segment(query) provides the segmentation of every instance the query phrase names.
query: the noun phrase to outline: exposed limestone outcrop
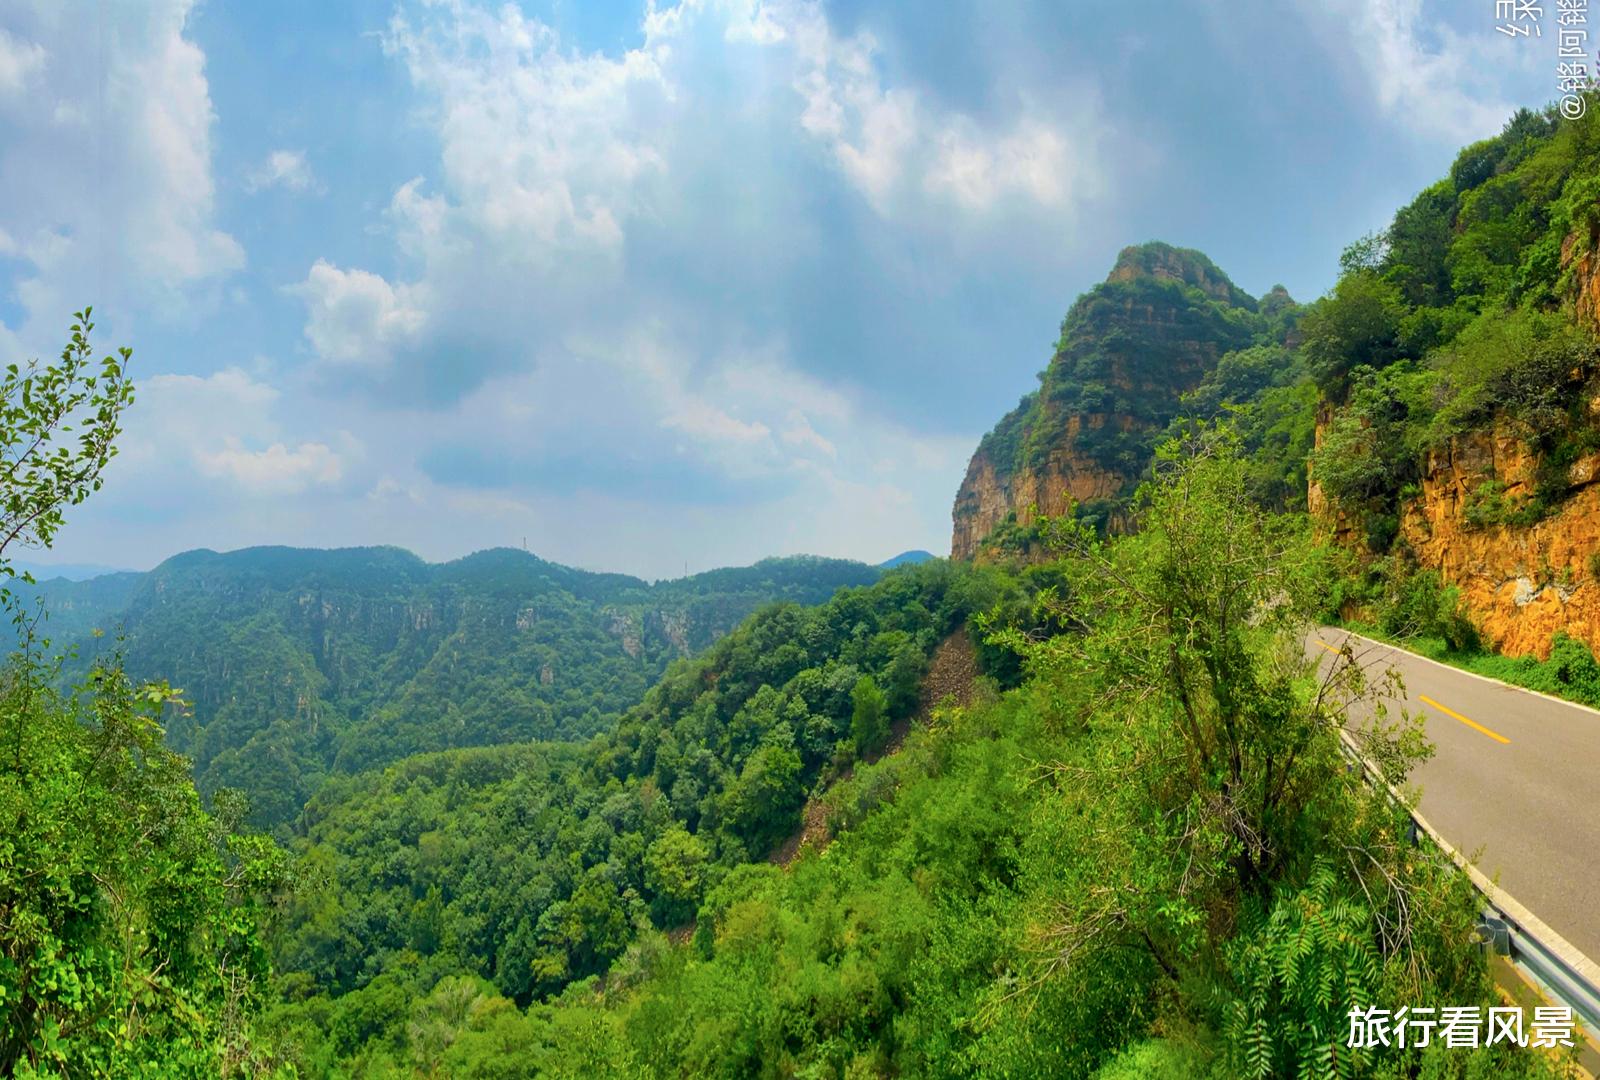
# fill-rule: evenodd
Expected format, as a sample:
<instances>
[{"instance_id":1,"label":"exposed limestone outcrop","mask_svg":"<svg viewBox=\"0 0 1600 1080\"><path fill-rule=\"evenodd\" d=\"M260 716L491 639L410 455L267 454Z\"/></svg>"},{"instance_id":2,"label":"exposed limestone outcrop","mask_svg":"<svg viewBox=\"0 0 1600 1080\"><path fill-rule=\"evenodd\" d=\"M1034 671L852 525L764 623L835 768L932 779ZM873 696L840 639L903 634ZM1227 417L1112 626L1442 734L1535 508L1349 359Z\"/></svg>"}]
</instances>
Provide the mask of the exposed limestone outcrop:
<instances>
[{"instance_id":1,"label":"exposed limestone outcrop","mask_svg":"<svg viewBox=\"0 0 1600 1080\"><path fill-rule=\"evenodd\" d=\"M1566 466L1565 489L1550 512L1531 524L1517 522L1512 511L1535 500L1539 459L1515 425L1503 418L1488 428L1461 435L1427 456L1418 493L1402 505L1399 536L1422 567L1437 571L1443 581L1458 588L1466 610L1489 645L1506 654L1548 657L1553 636L1561 631L1600 651L1600 452L1590 452ZM1600 259L1596 259L1596 236L1584 235L1568 240L1562 256L1572 273L1573 309L1580 323L1600 331ZM1349 548L1361 551L1365 541L1352 519L1328 504L1312 471L1307 504L1320 533ZM1326 411L1318 415L1318 443L1331 414ZM1502 510L1498 515L1481 512L1490 498ZM1590 415L1600 414L1600 396L1587 402Z\"/></svg>"},{"instance_id":2,"label":"exposed limestone outcrop","mask_svg":"<svg viewBox=\"0 0 1600 1080\"><path fill-rule=\"evenodd\" d=\"M1258 305L1203 254L1157 243L1124 249L1106 281L1078 299L1063 322L1061 340L1035 394L1030 395L981 442L970 462L953 509L952 556L973 559L996 530L1011 521L1026 529L1040 515L1059 516L1075 504L1094 504L1106 528L1116 532L1127 525L1123 503L1148 463L1151 445L1179 408L1181 395L1195 388L1227 351L1247 345ZM1274 302L1293 304L1283 292Z\"/></svg>"},{"instance_id":3,"label":"exposed limestone outcrop","mask_svg":"<svg viewBox=\"0 0 1600 1080\"><path fill-rule=\"evenodd\" d=\"M1505 654L1548 656L1553 635L1560 631L1600 648L1600 585L1594 574L1596 556L1600 554L1600 454L1587 455L1568 467L1569 494L1554 513L1531 525L1471 524L1467 513L1472 499L1488 485L1510 506L1533 496L1537 460L1507 423L1490 430L1472 433L1429 455L1420 495L1405 505L1400 532L1422 566L1439 571L1443 580L1458 587L1468 611L1488 641Z\"/></svg>"}]
</instances>

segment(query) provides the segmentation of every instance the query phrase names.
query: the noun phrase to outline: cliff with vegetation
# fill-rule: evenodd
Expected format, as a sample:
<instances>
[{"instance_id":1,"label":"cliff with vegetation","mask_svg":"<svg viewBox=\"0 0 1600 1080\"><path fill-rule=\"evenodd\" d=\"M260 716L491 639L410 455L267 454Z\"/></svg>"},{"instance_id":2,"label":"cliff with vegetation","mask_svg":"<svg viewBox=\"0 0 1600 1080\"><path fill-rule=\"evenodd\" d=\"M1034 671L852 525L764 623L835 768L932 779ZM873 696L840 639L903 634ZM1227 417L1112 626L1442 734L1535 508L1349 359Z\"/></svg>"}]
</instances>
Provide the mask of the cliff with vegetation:
<instances>
[{"instance_id":1,"label":"cliff with vegetation","mask_svg":"<svg viewBox=\"0 0 1600 1080\"><path fill-rule=\"evenodd\" d=\"M1565 633L1591 645L1600 644L1600 501L1600 452L1588 452L1566 467L1565 489L1557 507L1535 521L1519 517L1516 510L1537 500L1540 462L1508 425L1500 425L1453 440L1447 447L1428 455L1418 495L1405 505L1399 535L1421 566L1435 571L1456 590L1486 642L1511 655L1548 656L1556 633Z\"/></svg>"},{"instance_id":2,"label":"cliff with vegetation","mask_svg":"<svg viewBox=\"0 0 1600 1080\"><path fill-rule=\"evenodd\" d=\"M1501 410L1483 427L1453 436L1426 452L1415 493L1402 504L1398 537L1411 557L1454 589L1486 644L1509 655L1547 658L1559 633L1594 647L1600 646L1600 444L1595 424L1600 418L1600 387L1592 381L1593 350L1591 345L1568 372L1559 408L1564 414L1552 436ZM1589 255L1573 258L1576 250L1592 250L1593 238L1573 236L1564 243L1567 299L1561 313L1570 314L1579 342L1586 345L1599 327L1595 298L1600 295L1600 269Z\"/></svg>"},{"instance_id":3,"label":"cliff with vegetation","mask_svg":"<svg viewBox=\"0 0 1600 1080\"><path fill-rule=\"evenodd\" d=\"M1201 254L1154 243L1124 250L1109 278L1074 303L1042 382L979 444L954 505L952 550L956 558L1038 556L1037 518L1070 516L1113 534L1131 529L1133 489L1149 476L1157 445L1223 420L1233 430L1246 457L1252 498L1269 510L1309 510L1316 534L1355 556L1355 571L1332 599L1344 616L1374 619L1397 635L1445 636L1460 646L1482 644L1516 655L1548 656L1559 634L1600 647L1600 290L1600 125L1523 110L1497 136L1465 148L1445 176L1397 212L1389 227L1348 247L1332 292L1303 308L1279 288L1253 301Z\"/></svg>"},{"instance_id":4,"label":"cliff with vegetation","mask_svg":"<svg viewBox=\"0 0 1600 1080\"><path fill-rule=\"evenodd\" d=\"M971 460L953 509L952 555L972 559L985 547L1004 548L1043 516L1079 515L1112 532L1126 530L1129 497L1148 466L1155 446L1184 405L1216 373L1223 358L1254 345L1274 346L1286 339L1294 304L1280 287L1259 302L1241 290L1205 255L1156 242L1123 250L1107 280L1077 299L1065 318L1057 348L1034 393L1030 394L983 439Z\"/></svg>"},{"instance_id":5,"label":"cliff with vegetation","mask_svg":"<svg viewBox=\"0 0 1600 1080\"><path fill-rule=\"evenodd\" d=\"M1308 363L1321 393L1308 503L1320 532L1356 554L1365 568L1347 609L1378 613L1394 633L1434 633L1454 619L1460 645L1472 639L1511 655L1549 656L1559 634L1600 646L1600 354L1596 341L1600 272L1594 255L1600 226L1600 136L1591 120L1569 123L1523 111L1496 137L1465 149L1447 176L1399 211L1389 229L1350 248L1339 284L1306 318Z\"/></svg>"}]
</instances>

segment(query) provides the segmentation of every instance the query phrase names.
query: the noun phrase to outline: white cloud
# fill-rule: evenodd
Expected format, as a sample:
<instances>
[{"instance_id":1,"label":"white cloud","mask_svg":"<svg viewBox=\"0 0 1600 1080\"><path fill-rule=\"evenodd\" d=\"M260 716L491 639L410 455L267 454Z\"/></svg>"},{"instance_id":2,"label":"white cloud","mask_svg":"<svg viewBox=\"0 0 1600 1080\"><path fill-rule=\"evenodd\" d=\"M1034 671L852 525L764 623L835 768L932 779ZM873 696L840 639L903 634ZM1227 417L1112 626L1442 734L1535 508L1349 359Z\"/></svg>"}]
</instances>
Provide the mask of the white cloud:
<instances>
[{"instance_id":1,"label":"white cloud","mask_svg":"<svg viewBox=\"0 0 1600 1080\"><path fill-rule=\"evenodd\" d=\"M1070 116L1043 116L1029 101L1019 101L1010 123L993 123L929 104L914 87L887 86L878 62L879 44L868 31L842 38L834 32L822 7L811 0L775 0L758 6L743 28L730 28L730 36L771 46L787 43L794 67L793 86L804 103L799 126L831 149L841 170L878 210L888 213L914 205L916 191L967 212L984 212L1012 195L1045 207L1066 206L1096 192L1100 182L1100 128L1092 99L1079 101Z\"/></svg>"},{"instance_id":2,"label":"white cloud","mask_svg":"<svg viewBox=\"0 0 1600 1080\"><path fill-rule=\"evenodd\" d=\"M235 367L211 375L163 374L141 380L138 399L128 418L129 435L117 466L120 483L134 489L193 483L194 475L225 482L236 496L255 497L299 494L314 486L335 485L344 475L345 457L360 454L360 443L345 431L334 434L343 451L333 449L325 438L293 440L284 437L283 423L278 416L281 391Z\"/></svg>"},{"instance_id":3,"label":"white cloud","mask_svg":"<svg viewBox=\"0 0 1600 1080\"><path fill-rule=\"evenodd\" d=\"M535 363L571 334L694 316L662 295L677 283L661 280L647 296L629 291L638 235L696 237L697 257L713 262L713 243L740 248L737 259L753 259L752 241L770 243L781 261L785 233L801 228L791 208L815 197L807 178L770 172L783 154L808 156L887 219L910 218L918 229L955 235L1002 207L1042 212L1059 230L1100 182L1100 128L1092 94L1073 95L1060 116L1019 100L1014 116L997 125L942 107L914 83L896 84L881 70L878 43L864 32L841 37L812 0L688 0L668 9L647 8L638 45L617 53L578 50L512 4L491 9L459 0L401 10L383 35L384 50L404 67L421 100L415 114L440 140L439 175L408 180L394 191L385 221L405 261L400 274L379 275L318 260L296 291L307 301L305 336L324 361L388 379L397 347L458 357L453 378L465 390L499 368ZM751 437L754 431L691 411L676 422ZM713 272L737 274L733 261L722 260ZM705 225L723 229L723 237L705 237ZM769 170L741 180L744 168Z\"/></svg>"},{"instance_id":4,"label":"white cloud","mask_svg":"<svg viewBox=\"0 0 1600 1080\"><path fill-rule=\"evenodd\" d=\"M668 93L661 65L669 53L656 33L617 59L565 49L554 31L508 4L494 13L466 4L453 4L447 22L426 21L420 27L397 14L385 38L386 50L403 61L414 85L434 104L431 113L442 143L442 165L460 213L478 228L534 246L531 255L570 246L611 248L621 242L623 222L638 208L634 185L644 175L664 166L644 104Z\"/></svg>"},{"instance_id":5,"label":"white cloud","mask_svg":"<svg viewBox=\"0 0 1600 1080\"><path fill-rule=\"evenodd\" d=\"M1067 198L1079 183L1094 183L1093 178L1079 175L1079 166L1062 136L1047 125L1030 122L1019 130L995 140L986 139L970 125L952 125L941 137L926 183L930 191L945 193L965 208L983 210L1011 193L1019 193L1043 205L1054 205Z\"/></svg>"},{"instance_id":6,"label":"white cloud","mask_svg":"<svg viewBox=\"0 0 1600 1080\"><path fill-rule=\"evenodd\" d=\"M713 442L754 443L767 441L772 431L764 423L742 421L704 400L690 398L674 411L663 417L660 422L664 428L683 432L698 439Z\"/></svg>"},{"instance_id":7,"label":"white cloud","mask_svg":"<svg viewBox=\"0 0 1600 1080\"><path fill-rule=\"evenodd\" d=\"M787 425L780 436L785 444L795 447L812 449L831 459L837 459L838 451L834 444L816 431L810 423L808 418L798 410L791 410Z\"/></svg>"},{"instance_id":8,"label":"white cloud","mask_svg":"<svg viewBox=\"0 0 1600 1080\"><path fill-rule=\"evenodd\" d=\"M343 270L319 259L312 267L305 281L292 289L306 301L308 314L304 333L322 358L335 364L370 367L387 365L392 359L393 349L414 340L425 324L426 313L415 305L416 287L402 285L398 289L378 275L360 269Z\"/></svg>"},{"instance_id":9,"label":"white cloud","mask_svg":"<svg viewBox=\"0 0 1600 1080\"><path fill-rule=\"evenodd\" d=\"M338 455L326 444L306 441L291 448L278 441L260 450L248 450L236 437L228 437L221 449L199 452L198 463L205 476L225 478L238 486L245 494L255 496L291 495L301 493L310 486L335 484L343 476L343 465Z\"/></svg>"},{"instance_id":10,"label":"white cloud","mask_svg":"<svg viewBox=\"0 0 1600 1080\"><path fill-rule=\"evenodd\" d=\"M0 27L0 94L16 93L20 91L33 73L43 66L46 56L44 47L36 42L22 42Z\"/></svg>"},{"instance_id":11,"label":"white cloud","mask_svg":"<svg viewBox=\"0 0 1600 1080\"><path fill-rule=\"evenodd\" d=\"M229 368L207 376L187 374L159 374L141 381L140 410L147 414L156 413L161 420L175 419L187 413L204 422L220 422L257 431L265 421L267 409L279 399L279 392L270 385L256 380L240 369Z\"/></svg>"},{"instance_id":12,"label":"white cloud","mask_svg":"<svg viewBox=\"0 0 1600 1080\"><path fill-rule=\"evenodd\" d=\"M317 181L303 151L283 149L271 151L265 160L248 174L245 181L246 190L253 193L276 187L301 194L318 188Z\"/></svg>"},{"instance_id":13,"label":"white cloud","mask_svg":"<svg viewBox=\"0 0 1600 1080\"><path fill-rule=\"evenodd\" d=\"M1314 25L1319 39L1344 45L1360 84L1391 121L1417 134L1452 145L1489 137L1499 131L1514 109L1500 90L1508 70L1546 56L1492 31L1492 5L1485 5L1479 34L1460 34L1443 21L1443 15L1425 16L1422 0L1295 0L1303 15ZM1550 85L1554 87L1554 61L1550 60Z\"/></svg>"},{"instance_id":14,"label":"white cloud","mask_svg":"<svg viewBox=\"0 0 1600 1080\"><path fill-rule=\"evenodd\" d=\"M52 342L72 311L91 301L107 316L143 305L162 311L178 311L192 291L244 265L239 243L215 226L211 135L215 120L201 50L184 34L192 0L163 0L141 5L103 5L88 13L37 0L13 9L13 30L0 39L0 88L0 121L8 134L0 144L0 224L29 265L15 288L26 315L19 333L30 349ZM63 55L78 58L71 64L56 62Z\"/></svg>"},{"instance_id":15,"label":"white cloud","mask_svg":"<svg viewBox=\"0 0 1600 1080\"><path fill-rule=\"evenodd\" d=\"M421 505L425 502L424 498L414 487L402 483L391 475L386 474L379 478L366 495L367 501L378 502L393 500L401 500L416 505Z\"/></svg>"},{"instance_id":16,"label":"white cloud","mask_svg":"<svg viewBox=\"0 0 1600 1080\"><path fill-rule=\"evenodd\" d=\"M395 18L384 41L389 52L403 61L441 138L443 172L451 203L417 203L412 185L397 195L395 211L417 229L438 229L446 213L479 232L516 241L530 258L571 248L616 250L631 220L655 212L658 185L680 183L702 163L676 157L684 130L720 125L719 111L764 110L826 147L849 182L883 213L901 212L928 200L963 211L984 211L1010 195L1046 207L1068 207L1098 190L1102 131L1092 93L1076 94L1065 115L1049 115L1030 101L1017 101L1013 119L997 124L936 106L915 85L888 85L878 64L878 44L866 31L840 38L814 0L708 3L686 0L676 7L646 13L641 44L616 56L572 50L551 29L508 5L492 13L465 3L452 3L444 20ZM713 62L744 82L734 101L711 99L698 81ZM715 40L715 51L705 46L704 30Z\"/></svg>"}]
</instances>

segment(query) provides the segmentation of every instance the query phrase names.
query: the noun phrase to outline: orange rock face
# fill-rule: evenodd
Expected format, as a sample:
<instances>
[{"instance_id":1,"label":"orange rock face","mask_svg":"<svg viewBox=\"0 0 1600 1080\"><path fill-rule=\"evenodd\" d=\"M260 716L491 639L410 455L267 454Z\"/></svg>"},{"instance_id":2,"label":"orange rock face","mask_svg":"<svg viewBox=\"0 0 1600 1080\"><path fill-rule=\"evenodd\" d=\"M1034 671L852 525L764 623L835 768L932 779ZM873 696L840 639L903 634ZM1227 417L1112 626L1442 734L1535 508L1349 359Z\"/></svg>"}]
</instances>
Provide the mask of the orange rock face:
<instances>
[{"instance_id":1,"label":"orange rock face","mask_svg":"<svg viewBox=\"0 0 1600 1080\"><path fill-rule=\"evenodd\" d=\"M1062 338L1032 405L1009 413L972 458L953 511L952 557L965 560L978 556L985 540L1010 517L1025 529L1042 516L1057 517L1068 513L1073 503L1099 503L1103 523L1112 532L1128 528L1124 503L1145 467L1150 443L1180 408L1181 395L1194 389L1227 351L1250 344L1249 320L1257 317L1259 306L1204 255L1158 243L1124 248L1106 281L1078 298L1063 323ZM1281 289L1272 299L1278 305L1293 303Z\"/></svg>"},{"instance_id":2,"label":"orange rock face","mask_svg":"<svg viewBox=\"0 0 1600 1080\"><path fill-rule=\"evenodd\" d=\"M957 497L953 514L952 558L974 559L982 543L1013 512L1019 525L1031 526L1039 516L1054 517L1064 515L1073 503L1112 498L1125 488L1127 479L1073 453L1070 448L1084 421L1080 416L1068 417L1065 437L1040 466L1003 477L988 456L980 451L973 456ZM1106 418L1092 415L1087 422L1098 427Z\"/></svg>"},{"instance_id":3,"label":"orange rock face","mask_svg":"<svg viewBox=\"0 0 1600 1080\"><path fill-rule=\"evenodd\" d=\"M1497 495L1508 504L1533 497L1538 460L1508 422L1499 422L1493 428L1453 440L1445 450L1429 454L1420 495L1403 508L1400 536L1413 549L1422 565L1437 570L1445 581L1459 587L1465 604L1487 641L1504 654L1548 657L1554 633L1563 632L1600 650L1600 511L1600 454L1588 454L1568 467L1566 495L1554 513L1532 525L1473 525L1466 519L1470 496L1488 482L1497 483ZM1563 247L1563 261L1574 270L1574 310L1579 323L1600 330L1600 260L1596 256L1598 236L1571 237ZM1600 412L1600 397L1588 403L1591 414Z\"/></svg>"},{"instance_id":4,"label":"orange rock face","mask_svg":"<svg viewBox=\"0 0 1600 1080\"><path fill-rule=\"evenodd\" d=\"M1459 587L1466 606L1486 639L1505 654L1548 656L1552 637L1559 630L1594 647L1600 646L1600 587L1590 567L1600 548L1600 460L1593 455L1577 461L1568 472L1571 494L1554 514L1530 526L1491 525L1475 527L1467 523L1465 512L1470 494L1490 480L1505 485L1500 496L1509 501L1532 496L1536 461L1513 431L1503 424L1453 441L1447 450L1430 455L1420 495L1404 509L1400 536L1411 546L1423 566L1437 570L1444 580Z\"/></svg>"},{"instance_id":5,"label":"orange rock face","mask_svg":"<svg viewBox=\"0 0 1600 1080\"><path fill-rule=\"evenodd\" d=\"M1575 307L1578 318L1590 327L1600 327L1600 263L1596 257L1600 237L1591 232L1586 235L1580 232L1568 238L1562 249L1562 262L1574 271L1574 283L1576 287Z\"/></svg>"}]
</instances>

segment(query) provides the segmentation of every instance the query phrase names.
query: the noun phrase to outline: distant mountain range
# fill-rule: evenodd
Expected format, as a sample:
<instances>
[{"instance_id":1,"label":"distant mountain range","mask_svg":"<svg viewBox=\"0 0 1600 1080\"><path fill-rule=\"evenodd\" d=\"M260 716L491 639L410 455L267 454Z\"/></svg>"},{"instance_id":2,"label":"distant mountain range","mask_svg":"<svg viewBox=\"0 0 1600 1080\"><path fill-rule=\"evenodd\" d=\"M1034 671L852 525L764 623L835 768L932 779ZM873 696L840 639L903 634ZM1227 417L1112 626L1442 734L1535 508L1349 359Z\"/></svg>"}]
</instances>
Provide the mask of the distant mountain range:
<instances>
[{"instance_id":1,"label":"distant mountain range","mask_svg":"<svg viewBox=\"0 0 1600 1080\"><path fill-rule=\"evenodd\" d=\"M56 564L42 563L25 560L12 560L11 565L19 573L30 573L39 582L61 578L73 581L80 581L106 575L129 572L123 569L104 565L87 563L62 563Z\"/></svg>"},{"instance_id":2,"label":"distant mountain range","mask_svg":"<svg viewBox=\"0 0 1600 1080\"><path fill-rule=\"evenodd\" d=\"M917 565L933 559L937 557L926 550L916 549L903 552L877 565L883 569L889 569L903 565Z\"/></svg>"},{"instance_id":3,"label":"distant mountain range","mask_svg":"<svg viewBox=\"0 0 1600 1080\"><path fill-rule=\"evenodd\" d=\"M701 651L757 609L775 601L818 604L843 587L871 584L885 571L863 563L807 556L782 558L651 584L634 577L572 569L514 549L494 549L436 565L396 547L323 550L264 547L222 553L202 549L175 556L149 572L42 581L32 590L49 615L44 631L57 648L76 647L66 673L78 677L99 657L118 650L134 678L167 680L194 703L190 715L169 718L168 742L193 759L202 791L228 786L247 792L257 824L271 827L290 821L328 772L365 769L422 751L543 739L583 739L607 729L675 660Z\"/></svg>"}]
</instances>

